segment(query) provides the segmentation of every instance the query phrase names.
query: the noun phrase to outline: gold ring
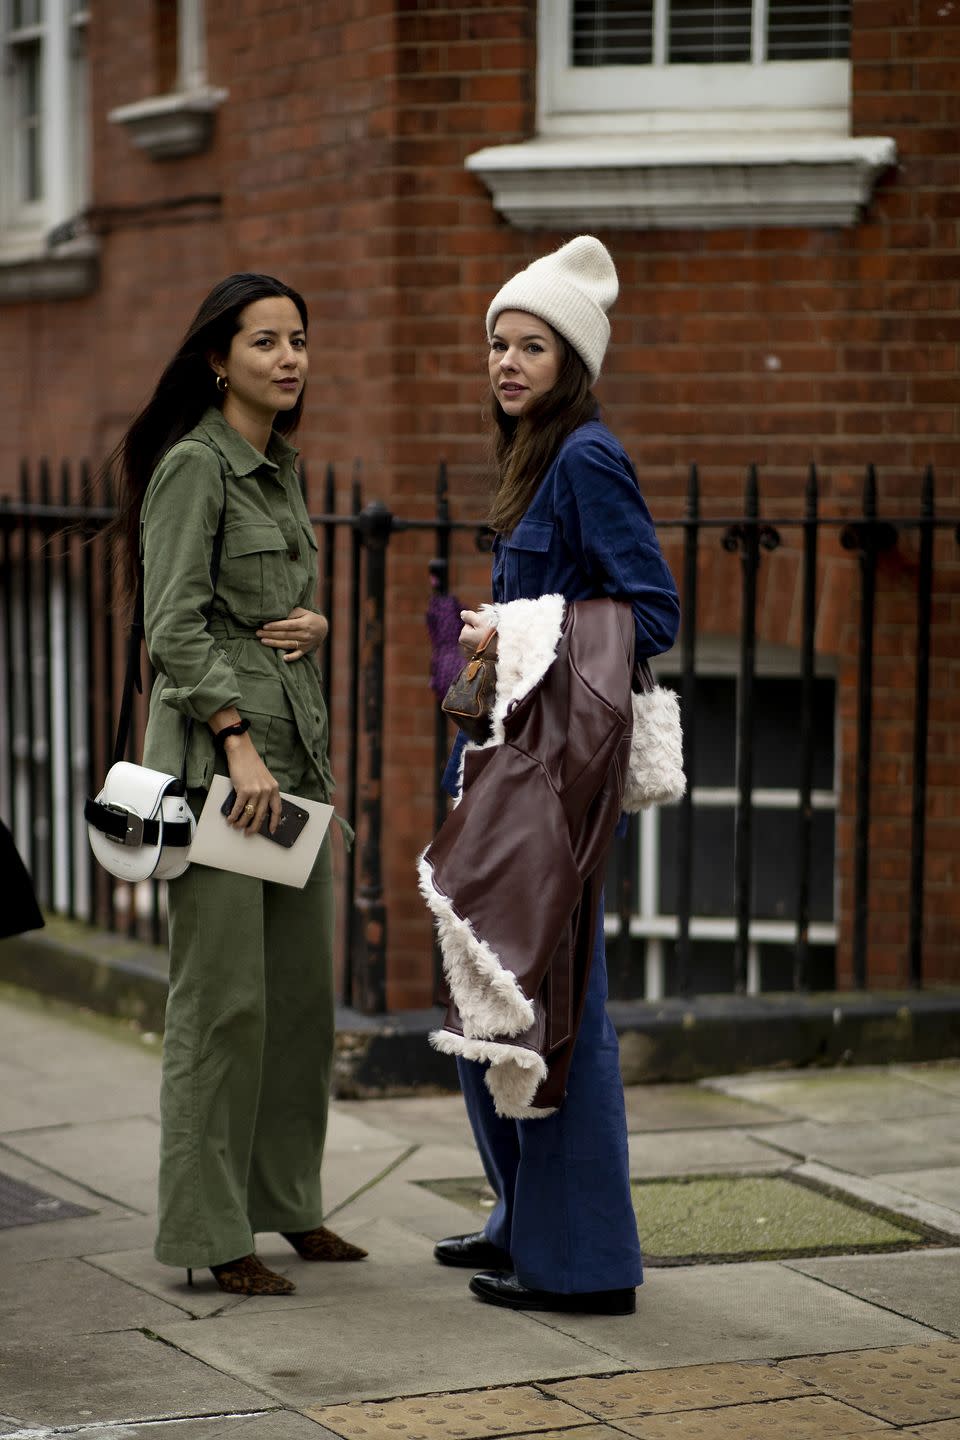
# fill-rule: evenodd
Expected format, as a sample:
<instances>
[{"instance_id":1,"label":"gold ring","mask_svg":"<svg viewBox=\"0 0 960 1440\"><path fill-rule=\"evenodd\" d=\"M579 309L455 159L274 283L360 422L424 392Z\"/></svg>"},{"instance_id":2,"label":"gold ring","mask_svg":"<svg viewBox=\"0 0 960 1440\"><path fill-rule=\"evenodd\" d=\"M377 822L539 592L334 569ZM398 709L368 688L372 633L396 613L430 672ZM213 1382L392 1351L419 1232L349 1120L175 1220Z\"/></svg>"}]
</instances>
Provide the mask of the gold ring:
<instances>
[{"instance_id":1,"label":"gold ring","mask_svg":"<svg viewBox=\"0 0 960 1440\"><path fill-rule=\"evenodd\" d=\"M253 816L256 812L256 806L251 803L247 803L244 808L243 813L246 815Z\"/></svg>"}]
</instances>

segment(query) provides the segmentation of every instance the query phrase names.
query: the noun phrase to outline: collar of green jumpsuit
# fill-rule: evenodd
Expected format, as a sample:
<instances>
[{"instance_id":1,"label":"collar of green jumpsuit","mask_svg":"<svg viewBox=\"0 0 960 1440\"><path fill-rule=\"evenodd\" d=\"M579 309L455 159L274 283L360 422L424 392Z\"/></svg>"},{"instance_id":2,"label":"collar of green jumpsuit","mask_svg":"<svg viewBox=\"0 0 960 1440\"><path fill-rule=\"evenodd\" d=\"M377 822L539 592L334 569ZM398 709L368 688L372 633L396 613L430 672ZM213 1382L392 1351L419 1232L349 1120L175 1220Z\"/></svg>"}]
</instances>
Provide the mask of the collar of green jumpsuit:
<instances>
[{"instance_id":1,"label":"collar of green jumpsuit","mask_svg":"<svg viewBox=\"0 0 960 1440\"><path fill-rule=\"evenodd\" d=\"M262 454L227 421L217 407L211 406L194 429L207 437L222 454L234 476L241 477L263 470L273 474L291 469L299 452L276 429L271 432L266 455Z\"/></svg>"}]
</instances>

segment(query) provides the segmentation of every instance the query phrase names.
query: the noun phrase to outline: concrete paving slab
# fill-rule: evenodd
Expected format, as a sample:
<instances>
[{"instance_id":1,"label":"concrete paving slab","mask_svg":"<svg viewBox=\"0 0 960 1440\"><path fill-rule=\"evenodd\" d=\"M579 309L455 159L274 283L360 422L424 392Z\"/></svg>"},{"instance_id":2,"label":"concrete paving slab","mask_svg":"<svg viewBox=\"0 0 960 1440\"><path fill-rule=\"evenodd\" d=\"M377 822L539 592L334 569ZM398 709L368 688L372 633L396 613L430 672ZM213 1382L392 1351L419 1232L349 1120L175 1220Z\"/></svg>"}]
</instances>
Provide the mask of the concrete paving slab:
<instances>
[{"instance_id":1,"label":"concrete paving slab","mask_svg":"<svg viewBox=\"0 0 960 1440\"><path fill-rule=\"evenodd\" d=\"M793 1269L870 1303L909 1318L951 1336L960 1338L960 1252L960 1248L885 1256L861 1256L835 1257L785 1262Z\"/></svg>"},{"instance_id":2,"label":"concrete paving slab","mask_svg":"<svg viewBox=\"0 0 960 1440\"><path fill-rule=\"evenodd\" d=\"M909 1217L929 1229L952 1239L960 1239L960 1212L949 1210L931 1201L915 1197L904 1190L889 1185L879 1176L866 1176L850 1175L834 1167L811 1161L795 1167L792 1174L810 1181L819 1188L829 1187L892 1213Z\"/></svg>"},{"instance_id":3,"label":"concrete paving slab","mask_svg":"<svg viewBox=\"0 0 960 1440\"><path fill-rule=\"evenodd\" d=\"M159 1044L156 1037L147 1040L113 1020L109 1022L60 1006L51 1008L36 1000L10 999L12 993L4 987L0 1019L0 1049L5 1067L17 1071L14 1084L0 1086L0 1133L39 1126L83 1121L93 1113L103 1118L118 1118L132 1114L147 1113L156 1108L159 1088ZM104 1042L111 1043L110 1084L104 1084ZM51 1025L55 1026L59 1043L50 1045Z\"/></svg>"},{"instance_id":4,"label":"concrete paving slab","mask_svg":"<svg viewBox=\"0 0 960 1440\"><path fill-rule=\"evenodd\" d=\"M960 1420L948 1420L914 1427L909 1430L899 1432L909 1440L960 1440Z\"/></svg>"},{"instance_id":5,"label":"concrete paving slab","mask_svg":"<svg viewBox=\"0 0 960 1440\"><path fill-rule=\"evenodd\" d=\"M655 1178L730 1170L768 1173L782 1171L790 1162L784 1155L741 1131L684 1129L676 1132L634 1133L629 1138L630 1172L634 1178Z\"/></svg>"},{"instance_id":6,"label":"concrete paving slab","mask_svg":"<svg viewBox=\"0 0 960 1440\"><path fill-rule=\"evenodd\" d=\"M407 1182L467 1176L478 1176L482 1173L480 1159L473 1143L461 1145L426 1144L418 1147L396 1170L397 1178Z\"/></svg>"},{"instance_id":7,"label":"concrete paving slab","mask_svg":"<svg viewBox=\"0 0 960 1440\"><path fill-rule=\"evenodd\" d=\"M180 1312L200 1317L226 1312L244 1303L245 1298L221 1292L209 1271L198 1269L193 1272L194 1286L188 1286L185 1269L162 1265L154 1259L151 1234L149 1245L127 1250L84 1256L89 1264L137 1289L145 1296L151 1296ZM287 1253L288 1259L292 1256L288 1246Z\"/></svg>"},{"instance_id":8,"label":"concrete paving slab","mask_svg":"<svg viewBox=\"0 0 960 1440\"><path fill-rule=\"evenodd\" d=\"M880 1420L871 1421L854 1408L823 1396L811 1396L804 1398L783 1400L761 1405L746 1405L716 1410L685 1411L672 1415L618 1421L618 1427L626 1434L646 1440L719 1440L826 1440L858 1434L880 1436L896 1433Z\"/></svg>"},{"instance_id":9,"label":"concrete paving slab","mask_svg":"<svg viewBox=\"0 0 960 1440\"><path fill-rule=\"evenodd\" d=\"M818 1160L861 1175L878 1174L892 1170L931 1169L960 1165L960 1112L943 1116L927 1116L905 1121L850 1122L827 1124L801 1120L780 1126L770 1126L752 1133L756 1140L800 1158Z\"/></svg>"},{"instance_id":10,"label":"concrete paving slab","mask_svg":"<svg viewBox=\"0 0 960 1440\"><path fill-rule=\"evenodd\" d=\"M599 1348L631 1368L646 1370L664 1367L843 1351L852 1347L920 1343L938 1338L935 1331L904 1318L884 1312L772 1261L647 1270L645 1285L638 1291L636 1316L622 1318L539 1313L538 1322Z\"/></svg>"},{"instance_id":11,"label":"concrete paving slab","mask_svg":"<svg viewBox=\"0 0 960 1440\"><path fill-rule=\"evenodd\" d=\"M201 1415L219 1411L259 1411L265 1408L263 1395L240 1381L207 1366L196 1359L138 1333L128 1333L64 1338L49 1344L26 1343L0 1345L0 1390L5 1418L13 1418L20 1428L77 1425Z\"/></svg>"},{"instance_id":12,"label":"concrete paving slab","mask_svg":"<svg viewBox=\"0 0 960 1440\"><path fill-rule=\"evenodd\" d=\"M108 1253L118 1250L152 1246L155 1224L152 1218L126 1213L108 1217L99 1215L47 1225L11 1229L0 1232L0 1270L18 1263L64 1258L81 1258L102 1251Z\"/></svg>"},{"instance_id":13,"label":"concrete paving slab","mask_svg":"<svg viewBox=\"0 0 960 1440\"><path fill-rule=\"evenodd\" d=\"M912 1195L928 1200L947 1209L960 1212L960 1165L926 1170L901 1170L890 1172L878 1172L877 1178Z\"/></svg>"},{"instance_id":14,"label":"concrete paving slab","mask_svg":"<svg viewBox=\"0 0 960 1440\"><path fill-rule=\"evenodd\" d=\"M152 1114L61 1126L28 1132L7 1140L8 1146L30 1159L56 1170L100 1195L145 1214L154 1213L156 1205L156 1180L160 1133L158 1122Z\"/></svg>"},{"instance_id":15,"label":"concrete paving slab","mask_svg":"<svg viewBox=\"0 0 960 1440\"><path fill-rule=\"evenodd\" d=\"M365 1106L367 1102L355 1102L354 1107L347 1109L345 1102L334 1102L330 1108L325 1153L333 1152L404 1148L412 1142L408 1139L403 1143L404 1137L400 1137L385 1127L377 1125L373 1116L368 1116L365 1108L361 1110L357 1106Z\"/></svg>"},{"instance_id":16,"label":"concrete paving slab","mask_svg":"<svg viewBox=\"0 0 960 1440\"><path fill-rule=\"evenodd\" d=\"M483 1437L502 1436L508 1429L523 1434L553 1426L572 1426L584 1418L582 1412L531 1386L422 1396L412 1399L308 1409L307 1413L347 1440L434 1440L438 1435L463 1440L479 1440Z\"/></svg>"},{"instance_id":17,"label":"concrete paving slab","mask_svg":"<svg viewBox=\"0 0 960 1440\"><path fill-rule=\"evenodd\" d=\"M149 1328L182 1318L183 1309L149 1295L91 1265L76 1259L54 1259L4 1267L4 1286L0 1292L0 1335L16 1336L18 1341L44 1341L60 1335L77 1335L119 1330Z\"/></svg>"},{"instance_id":18,"label":"concrete paving slab","mask_svg":"<svg viewBox=\"0 0 960 1440\"><path fill-rule=\"evenodd\" d=\"M540 1377L605 1372L622 1368L616 1359L595 1345L558 1333L524 1315L504 1312L474 1301L463 1292L448 1296L426 1286L418 1290L407 1288L393 1303L347 1306L341 1296L311 1308L295 1308L281 1300L273 1311L242 1309L221 1318L164 1326L160 1337L213 1366L228 1372L286 1404L299 1408L381 1397L394 1397L533 1381Z\"/></svg>"},{"instance_id":19,"label":"concrete paving slab","mask_svg":"<svg viewBox=\"0 0 960 1440\"><path fill-rule=\"evenodd\" d=\"M905 1078L916 1084L926 1085L949 1094L960 1096L960 1061L954 1059L907 1066L890 1066L890 1074Z\"/></svg>"},{"instance_id":20,"label":"concrete paving slab","mask_svg":"<svg viewBox=\"0 0 960 1440\"><path fill-rule=\"evenodd\" d=\"M806 1382L785 1374L773 1364L753 1363L674 1367L666 1370L597 1378L592 1377L540 1385L545 1392L567 1401L593 1417L612 1420L625 1417L762 1402L799 1396L809 1392Z\"/></svg>"},{"instance_id":21,"label":"concrete paving slab","mask_svg":"<svg viewBox=\"0 0 960 1440\"><path fill-rule=\"evenodd\" d=\"M468 1233L481 1228L492 1207L467 1206L433 1192L423 1184L405 1182L391 1175L338 1211L333 1218L335 1229L347 1220L370 1219L385 1215L434 1241L449 1235ZM479 1184L479 1177L474 1173L472 1180Z\"/></svg>"},{"instance_id":22,"label":"concrete paving slab","mask_svg":"<svg viewBox=\"0 0 960 1440\"><path fill-rule=\"evenodd\" d=\"M411 1147L405 1142L393 1142L386 1146L378 1144L372 1148L351 1147L343 1149L325 1150L322 1173L324 1215L331 1216L350 1200L371 1185L376 1186L386 1172L391 1171Z\"/></svg>"},{"instance_id":23,"label":"concrete paving slab","mask_svg":"<svg viewBox=\"0 0 960 1440\"><path fill-rule=\"evenodd\" d=\"M960 1344L942 1340L936 1344L903 1346L827 1356L815 1356L783 1362L783 1370L807 1380L825 1393L894 1424L906 1425L960 1418Z\"/></svg>"},{"instance_id":24,"label":"concrete paving slab","mask_svg":"<svg viewBox=\"0 0 960 1440\"><path fill-rule=\"evenodd\" d=\"M343 1116L354 1116L369 1125L412 1143L445 1146L460 1146L473 1147L473 1139L462 1096L458 1093L450 1096L429 1096L383 1100L337 1101L335 1109Z\"/></svg>"},{"instance_id":25,"label":"concrete paving slab","mask_svg":"<svg viewBox=\"0 0 960 1440\"><path fill-rule=\"evenodd\" d=\"M209 1415L203 1418L183 1421L136 1423L119 1426L85 1428L78 1434L78 1440L337 1440L330 1431L303 1416L286 1411L275 1410L252 1414ZM0 1427L0 1437L5 1433Z\"/></svg>"},{"instance_id":26,"label":"concrete paving slab","mask_svg":"<svg viewBox=\"0 0 960 1440\"><path fill-rule=\"evenodd\" d=\"M285 1308L305 1308L335 1304L354 1307L361 1311L383 1305L402 1307L404 1295L413 1289L422 1295L433 1290L447 1297L465 1296L469 1274L439 1265L432 1257L432 1242L388 1218L381 1217L338 1224L337 1233L370 1251L367 1261L336 1263L311 1263L298 1260L280 1236L258 1237L258 1254L270 1268L281 1270L298 1285L296 1294L285 1299ZM277 1302L271 1297L251 1297L241 1301L245 1312L273 1312Z\"/></svg>"},{"instance_id":27,"label":"concrete paving slab","mask_svg":"<svg viewBox=\"0 0 960 1440\"><path fill-rule=\"evenodd\" d=\"M745 1076L722 1077L703 1082L709 1088L725 1094L767 1105L784 1112L824 1124L832 1124L850 1121L878 1121L957 1112L960 1107L960 1094L915 1083L909 1070L903 1067L894 1075L885 1067L858 1067L843 1071L815 1072L756 1073Z\"/></svg>"},{"instance_id":28,"label":"concrete paving slab","mask_svg":"<svg viewBox=\"0 0 960 1440\"><path fill-rule=\"evenodd\" d=\"M625 1086L625 1096L628 1130L632 1133L739 1126L752 1128L761 1124L782 1121L784 1113L775 1107L748 1099L722 1093L700 1084L653 1084Z\"/></svg>"}]
</instances>

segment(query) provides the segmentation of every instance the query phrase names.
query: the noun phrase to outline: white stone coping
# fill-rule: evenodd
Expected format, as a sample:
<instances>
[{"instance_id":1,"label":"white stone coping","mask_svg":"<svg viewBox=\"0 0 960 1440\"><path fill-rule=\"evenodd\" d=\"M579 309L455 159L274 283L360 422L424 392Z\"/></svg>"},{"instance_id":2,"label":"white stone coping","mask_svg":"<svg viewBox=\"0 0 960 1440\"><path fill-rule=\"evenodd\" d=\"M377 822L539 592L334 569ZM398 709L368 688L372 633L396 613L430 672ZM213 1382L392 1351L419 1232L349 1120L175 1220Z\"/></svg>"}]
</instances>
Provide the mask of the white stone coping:
<instances>
[{"instance_id":1,"label":"white stone coping","mask_svg":"<svg viewBox=\"0 0 960 1440\"><path fill-rule=\"evenodd\" d=\"M518 228L590 227L605 228L716 228L736 226L851 225L857 221L881 173L897 163L896 143L888 137L861 137L719 134L676 137L590 136L574 139L545 138L483 149L467 157L465 165L489 187L495 208Z\"/></svg>"},{"instance_id":2,"label":"white stone coping","mask_svg":"<svg viewBox=\"0 0 960 1440\"><path fill-rule=\"evenodd\" d=\"M228 96L228 90L215 87L204 87L187 91L175 91L115 108L108 113L108 120L128 128L134 144L156 158L171 158L193 154L203 149L209 142L214 114Z\"/></svg>"},{"instance_id":3,"label":"white stone coping","mask_svg":"<svg viewBox=\"0 0 960 1440\"><path fill-rule=\"evenodd\" d=\"M0 304L39 300L54 300L78 298L90 293L96 288L99 274L99 244L95 236L83 235L49 248L43 234L13 242L0 237Z\"/></svg>"}]
</instances>

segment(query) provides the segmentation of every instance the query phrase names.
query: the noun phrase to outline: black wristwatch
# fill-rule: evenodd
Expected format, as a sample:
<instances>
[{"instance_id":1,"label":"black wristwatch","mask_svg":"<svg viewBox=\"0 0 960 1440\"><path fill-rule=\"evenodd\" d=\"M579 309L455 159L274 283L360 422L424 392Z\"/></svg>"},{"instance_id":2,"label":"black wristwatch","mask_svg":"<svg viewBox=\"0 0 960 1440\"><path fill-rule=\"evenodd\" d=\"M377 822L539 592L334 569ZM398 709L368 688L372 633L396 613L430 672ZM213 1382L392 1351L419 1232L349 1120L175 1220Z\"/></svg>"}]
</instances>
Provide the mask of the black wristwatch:
<instances>
[{"instance_id":1,"label":"black wristwatch","mask_svg":"<svg viewBox=\"0 0 960 1440\"><path fill-rule=\"evenodd\" d=\"M213 738L216 749L223 751L226 738L233 736L241 736L249 730L251 722L248 718L243 718L238 722L227 726L216 732Z\"/></svg>"}]
</instances>

